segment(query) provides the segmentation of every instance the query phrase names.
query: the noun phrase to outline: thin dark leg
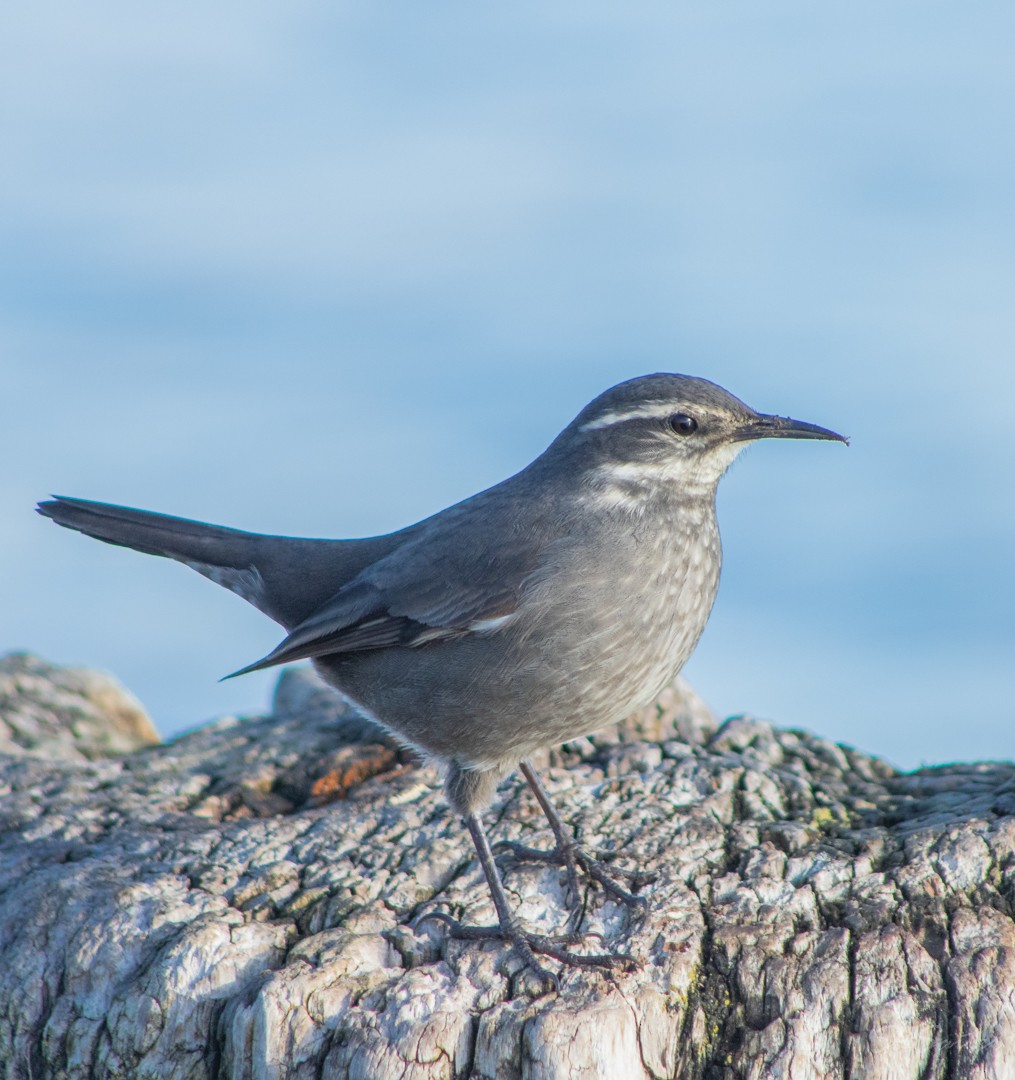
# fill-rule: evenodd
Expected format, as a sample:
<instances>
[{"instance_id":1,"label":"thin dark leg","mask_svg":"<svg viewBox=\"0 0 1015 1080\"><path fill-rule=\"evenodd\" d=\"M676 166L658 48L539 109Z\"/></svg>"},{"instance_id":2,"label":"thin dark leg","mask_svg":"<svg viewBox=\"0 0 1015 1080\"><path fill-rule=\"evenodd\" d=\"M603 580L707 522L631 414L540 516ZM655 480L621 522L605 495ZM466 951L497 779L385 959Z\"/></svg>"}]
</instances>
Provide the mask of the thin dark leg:
<instances>
[{"instance_id":1,"label":"thin dark leg","mask_svg":"<svg viewBox=\"0 0 1015 1080\"><path fill-rule=\"evenodd\" d=\"M559 979L543 967L535 956L537 952L569 965L586 968L631 968L636 965L632 957L622 954L602 954L584 955L562 948L553 938L524 931L512 910L497 869L489 842L478 813L473 812L463 815L473 841L496 908L499 927L475 927L465 926L444 913L436 912L428 914L423 918L436 918L448 925L453 936L466 939L479 940L494 938L507 938L529 966L544 982L559 991Z\"/></svg>"},{"instance_id":2,"label":"thin dark leg","mask_svg":"<svg viewBox=\"0 0 1015 1080\"><path fill-rule=\"evenodd\" d=\"M549 823L556 841L556 849L563 859L567 874L570 905L573 910L580 907L581 897L574 851L575 843L573 836L569 834L565 825L557 812L530 763L526 760L520 763L519 768L533 792Z\"/></svg>"},{"instance_id":3,"label":"thin dark leg","mask_svg":"<svg viewBox=\"0 0 1015 1080\"><path fill-rule=\"evenodd\" d=\"M556 841L555 851L544 851L513 842L502 842L497 845L499 849L506 849L519 859L563 864L566 869L573 913L580 914L580 895L577 872L578 865L593 880L599 883L607 893L629 906L645 908L646 900L621 886L607 870L603 863L593 858L578 845L557 812L530 763L525 761L518 766L532 790L549 823ZM653 876L614 868L614 873L628 878L635 889L652 880Z\"/></svg>"},{"instance_id":4,"label":"thin dark leg","mask_svg":"<svg viewBox=\"0 0 1015 1080\"><path fill-rule=\"evenodd\" d=\"M478 814L473 813L464 817L471 836L497 912L499 924L504 936L508 938L526 962L544 982L550 982L559 992L559 981L538 962L515 915L512 911L491 851L488 839Z\"/></svg>"}]
</instances>

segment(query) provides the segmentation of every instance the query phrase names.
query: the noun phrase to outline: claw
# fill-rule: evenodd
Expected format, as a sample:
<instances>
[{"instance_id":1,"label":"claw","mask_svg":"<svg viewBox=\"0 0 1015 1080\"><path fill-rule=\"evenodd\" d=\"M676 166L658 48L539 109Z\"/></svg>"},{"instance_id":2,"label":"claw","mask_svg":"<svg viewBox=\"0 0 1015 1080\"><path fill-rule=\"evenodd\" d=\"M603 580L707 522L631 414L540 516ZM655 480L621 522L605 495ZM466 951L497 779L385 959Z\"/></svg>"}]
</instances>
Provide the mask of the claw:
<instances>
[{"instance_id":1,"label":"claw","mask_svg":"<svg viewBox=\"0 0 1015 1080\"><path fill-rule=\"evenodd\" d=\"M561 939L526 931L516 924L508 926L472 926L464 924L443 912L430 912L416 920L416 924L434 918L447 926L450 936L463 940L508 939L525 961L527 966L546 984L550 984L553 992L560 992L559 978L539 963L536 954L548 956L564 965L583 969L616 970L634 971L639 963L632 955L622 953L583 954L574 952L557 944Z\"/></svg>"},{"instance_id":2,"label":"claw","mask_svg":"<svg viewBox=\"0 0 1015 1080\"><path fill-rule=\"evenodd\" d=\"M519 842L503 840L493 844L493 850L498 853L506 852L518 861L542 862L547 864L563 866L568 874L566 903L573 913L582 913L584 907L577 871L577 864L575 858L570 858L558 848L550 851L530 847Z\"/></svg>"},{"instance_id":3,"label":"claw","mask_svg":"<svg viewBox=\"0 0 1015 1080\"><path fill-rule=\"evenodd\" d=\"M648 901L621 886L607 870L604 864L587 853L573 841L549 850L533 848L515 841L501 841L494 845L495 850L505 850L520 861L532 861L564 866L568 872L569 890L573 898L569 904L573 911L580 906L580 895L577 891L577 867L581 867L588 878L600 884L607 893L626 905L644 910ZM655 876L639 872L610 867L613 874L627 879L634 890L654 880Z\"/></svg>"}]
</instances>

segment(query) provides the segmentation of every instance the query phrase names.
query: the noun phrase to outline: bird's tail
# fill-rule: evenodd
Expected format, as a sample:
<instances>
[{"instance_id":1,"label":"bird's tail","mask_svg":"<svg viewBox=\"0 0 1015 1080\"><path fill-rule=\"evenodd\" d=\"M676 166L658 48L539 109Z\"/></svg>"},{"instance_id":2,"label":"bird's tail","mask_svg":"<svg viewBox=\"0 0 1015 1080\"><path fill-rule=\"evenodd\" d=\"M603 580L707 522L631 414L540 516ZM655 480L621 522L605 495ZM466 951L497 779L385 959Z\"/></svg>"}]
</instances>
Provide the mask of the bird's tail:
<instances>
[{"instance_id":1,"label":"bird's tail","mask_svg":"<svg viewBox=\"0 0 1015 1080\"><path fill-rule=\"evenodd\" d=\"M55 495L52 500L39 503L37 512L63 526L109 543L134 549L145 553L214 566L241 566L250 563L252 534L199 522L137 509Z\"/></svg>"},{"instance_id":2,"label":"bird's tail","mask_svg":"<svg viewBox=\"0 0 1015 1080\"><path fill-rule=\"evenodd\" d=\"M176 559L240 595L262 610L266 610L268 598L256 564L257 535L205 523L132 508L55 495L52 500L39 503L37 511L58 524L111 544L127 547L144 553Z\"/></svg>"},{"instance_id":3,"label":"bird's tail","mask_svg":"<svg viewBox=\"0 0 1015 1080\"><path fill-rule=\"evenodd\" d=\"M103 541L154 555L176 559L240 596L288 629L300 622L365 565L392 545L389 538L344 541L292 538L257 534L128 507L57 496L39 504L36 511L60 525Z\"/></svg>"}]
</instances>

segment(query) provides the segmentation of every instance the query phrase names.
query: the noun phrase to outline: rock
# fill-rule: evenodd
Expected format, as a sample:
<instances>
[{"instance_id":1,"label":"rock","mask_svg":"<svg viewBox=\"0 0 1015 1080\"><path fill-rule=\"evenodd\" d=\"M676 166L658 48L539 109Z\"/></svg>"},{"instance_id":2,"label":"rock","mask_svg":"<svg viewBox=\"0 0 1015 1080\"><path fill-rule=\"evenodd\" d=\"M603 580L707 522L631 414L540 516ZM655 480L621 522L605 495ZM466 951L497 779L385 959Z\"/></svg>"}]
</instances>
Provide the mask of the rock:
<instances>
[{"instance_id":1,"label":"rock","mask_svg":"<svg viewBox=\"0 0 1015 1080\"><path fill-rule=\"evenodd\" d=\"M124 754L161 741L152 722L139 702L110 675L85 669L57 667L27 653L10 653L0 658L0 754L31 754L49 759L90 760Z\"/></svg>"},{"instance_id":2,"label":"rock","mask_svg":"<svg viewBox=\"0 0 1015 1080\"><path fill-rule=\"evenodd\" d=\"M638 971L609 977L570 969L562 974L562 993L537 996L518 961L504 945L449 940L441 924L419 916L441 910L471 923L493 923L494 911L466 835L443 801L435 771L410 762L382 735L304 674L286 674L271 717L222 721L166 744L115 759L46 761L32 755L0 756L0 1060L4 1077L315 1078L609 1078L1012 1077L1015 1071L1015 765L956 765L904 774L847 747L744 717L716 725L684 686L618 729L553 750L542 773L565 819L577 826L586 845L614 854L618 864L656 872L643 919L590 891L584 924L590 947L626 948L641 961ZM526 925L551 932L567 919L560 871L502 863L512 900ZM488 817L492 837L547 846L548 833L531 793L516 778L504 784Z\"/></svg>"}]
</instances>

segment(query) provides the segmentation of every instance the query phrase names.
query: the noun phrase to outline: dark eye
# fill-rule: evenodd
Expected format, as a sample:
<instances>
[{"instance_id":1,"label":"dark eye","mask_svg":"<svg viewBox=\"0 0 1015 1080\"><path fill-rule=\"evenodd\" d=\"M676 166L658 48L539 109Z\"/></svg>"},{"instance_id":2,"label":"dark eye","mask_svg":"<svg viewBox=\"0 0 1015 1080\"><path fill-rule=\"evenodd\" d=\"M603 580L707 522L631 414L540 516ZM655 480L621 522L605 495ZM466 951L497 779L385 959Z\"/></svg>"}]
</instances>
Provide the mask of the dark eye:
<instances>
[{"instance_id":1,"label":"dark eye","mask_svg":"<svg viewBox=\"0 0 1015 1080\"><path fill-rule=\"evenodd\" d=\"M677 434L683 436L687 436L692 434L698 429L698 423L696 419L688 414L684 413L678 413L669 417L668 422L670 428Z\"/></svg>"}]
</instances>

